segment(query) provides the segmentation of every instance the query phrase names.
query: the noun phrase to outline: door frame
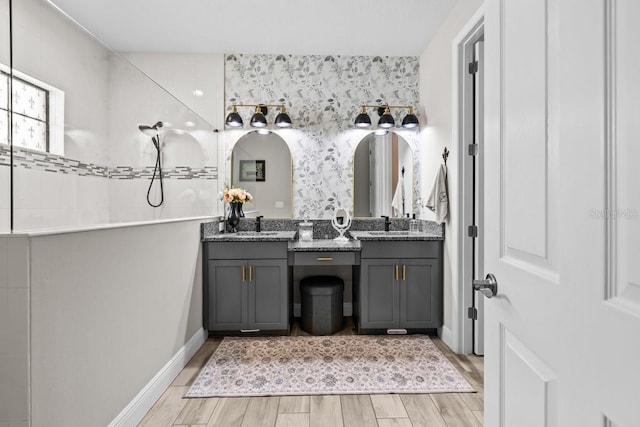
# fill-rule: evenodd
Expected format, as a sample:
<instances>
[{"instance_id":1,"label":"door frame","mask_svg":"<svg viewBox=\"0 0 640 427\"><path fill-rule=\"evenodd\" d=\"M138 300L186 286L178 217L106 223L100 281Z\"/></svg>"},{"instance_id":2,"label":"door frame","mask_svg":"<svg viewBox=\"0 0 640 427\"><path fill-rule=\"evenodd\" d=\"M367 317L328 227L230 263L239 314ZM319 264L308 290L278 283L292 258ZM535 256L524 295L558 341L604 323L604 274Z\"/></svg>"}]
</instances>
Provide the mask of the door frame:
<instances>
[{"instance_id":1,"label":"door frame","mask_svg":"<svg viewBox=\"0 0 640 427\"><path fill-rule=\"evenodd\" d=\"M467 234L467 228L471 223L469 217L472 213L468 195L473 191L469 177L471 170L465 166L469 160L467 147L469 143L468 135L471 124L470 105L463 101L472 89L468 79L468 64L474 53L474 45L484 34L484 6L480 6L476 13L471 17L452 41L452 150L457 151L456 162L458 173L457 182L451 184L457 194L453 206L458 205L457 215L451 217L456 219L451 229L452 239L456 244L457 263L452 265L452 287L451 310L452 328L450 338L443 330L443 339L456 353L469 354L473 353L473 324L467 315L467 308L473 306L472 273L471 269L472 243Z\"/></svg>"}]
</instances>

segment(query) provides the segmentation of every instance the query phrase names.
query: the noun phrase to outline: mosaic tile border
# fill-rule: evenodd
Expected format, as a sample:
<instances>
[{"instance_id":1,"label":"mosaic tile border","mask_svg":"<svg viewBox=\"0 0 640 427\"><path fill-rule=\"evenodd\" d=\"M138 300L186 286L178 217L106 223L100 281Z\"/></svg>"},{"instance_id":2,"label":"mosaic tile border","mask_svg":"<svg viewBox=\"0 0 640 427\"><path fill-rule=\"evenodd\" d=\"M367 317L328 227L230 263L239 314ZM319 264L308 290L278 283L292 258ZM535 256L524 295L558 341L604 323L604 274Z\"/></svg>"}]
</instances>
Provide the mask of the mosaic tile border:
<instances>
[{"instance_id":1,"label":"mosaic tile border","mask_svg":"<svg viewBox=\"0 0 640 427\"><path fill-rule=\"evenodd\" d=\"M111 179L150 179L153 175L154 167L148 167L135 168L128 166L121 166L111 167L87 163L63 157L58 155L14 147L14 163L15 167L45 171L54 173L71 174L82 176L93 176ZM199 179L214 180L218 178L218 166L206 166L199 168L194 168L187 166L177 166L170 169L164 169L162 177L166 179ZM10 147L0 143L0 166L10 166Z\"/></svg>"},{"instance_id":2,"label":"mosaic tile border","mask_svg":"<svg viewBox=\"0 0 640 427\"><path fill-rule=\"evenodd\" d=\"M217 166L207 166L200 168L193 168L186 166L178 166L172 169L163 169L162 177L166 179L202 179L213 180L218 178ZM113 168L109 168L109 178L116 179L150 179L153 175L155 168L151 167L135 168L127 166L117 166Z\"/></svg>"},{"instance_id":3,"label":"mosaic tile border","mask_svg":"<svg viewBox=\"0 0 640 427\"><path fill-rule=\"evenodd\" d=\"M109 174L108 167L91 163L87 163L50 153L42 152L16 147L14 145L14 166L27 169L41 170L54 173L73 174L81 176L94 176L108 178ZM0 165L10 166L10 148L6 145L0 145Z\"/></svg>"}]
</instances>

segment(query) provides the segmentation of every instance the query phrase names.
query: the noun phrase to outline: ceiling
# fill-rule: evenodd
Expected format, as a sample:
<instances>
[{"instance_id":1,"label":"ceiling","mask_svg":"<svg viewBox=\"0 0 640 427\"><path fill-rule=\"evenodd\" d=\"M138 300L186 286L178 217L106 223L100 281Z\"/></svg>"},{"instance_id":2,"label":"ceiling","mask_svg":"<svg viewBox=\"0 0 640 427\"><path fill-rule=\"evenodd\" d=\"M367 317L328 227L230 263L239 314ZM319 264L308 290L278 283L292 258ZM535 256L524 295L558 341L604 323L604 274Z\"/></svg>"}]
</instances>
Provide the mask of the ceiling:
<instances>
[{"instance_id":1,"label":"ceiling","mask_svg":"<svg viewBox=\"0 0 640 427\"><path fill-rule=\"evenodd\" d=\"M211 0L48 0L59 8L115 51L126 52L297 54L416 56L421 54L447 15L458 0Z\"/></svg>"}]
</instances>

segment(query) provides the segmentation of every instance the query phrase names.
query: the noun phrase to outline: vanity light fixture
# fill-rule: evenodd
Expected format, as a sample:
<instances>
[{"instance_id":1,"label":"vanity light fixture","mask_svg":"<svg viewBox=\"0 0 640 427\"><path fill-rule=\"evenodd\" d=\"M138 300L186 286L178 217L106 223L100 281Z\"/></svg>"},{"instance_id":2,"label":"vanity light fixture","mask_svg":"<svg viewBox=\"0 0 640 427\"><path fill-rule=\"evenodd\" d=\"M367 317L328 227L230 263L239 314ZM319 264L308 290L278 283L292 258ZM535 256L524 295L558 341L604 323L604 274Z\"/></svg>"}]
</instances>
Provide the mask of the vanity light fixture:
<instances>
[{"instance_id":1,"label":"vanity light fixture","mask_svg":"<svg viewBox=\"0 0 640 427\"><path fill-rule=\"evenodd\" d=\"M366 110L365 105L362 105L361 108L360 112L356 118L355 121L355 126L359 128L365 128L371 126L371 119L369 115L367 114Z\"/></svg>"},{"instance_id":2,"label":"vanity light fixture","mask_svg":"<svg viewBox=\"0 0 640 427\"><path fill-rule=\"evenodd\" d=\"M288 128L292 126L291 118L289 116L286 112L285 106L281 104L280 108L280 111L276 117L274 123L277 127L286 128Z\"/></svg>"},{"instance_id":3,"label":"vanity light fixture","mask_svg":"<svg viewBox=\"0 0 640 427\"><path fill-rule=\"evenodd\" d=\"M391 115L389 106L385 106L383 113L380 117L378 123L378 127L387 129L395 126L395 121L392 115Z\"/></svg>"},{"instance_id":4,"label":"vanity light fixture","mask_svg":"<svg viewBox=\"0 0 640 427\"><path fill-rule=\"evenodd\" d=\"M263 114L263 110L261 106L256 106L255 111L251 119L250 124L251 127L262 128L267 127L267 121L265 116L266 112L266 111ZM264 107L265 110L268 108Z\"/></svg>"},{"instance_id":5,"label":"vanity light fixture","mask_svg":"<svg viewBox=\"0 0 640 427\"><path fill-rule=\"evenodd\" d=\"M371 119L366 110L368 108L376 108L380 117L378 123L378 127L384 129L389 129L395 127L395 121L391 113L391 109L398 108L408 109L407 113L402 122L402 127L407 129L416 128L419 126L419 121L413 110L413 106L387 105L371 105L363 104L361 107L360 112L357 116L354 123L355 127L362 128L368 128L371 124Z\"/></svg>"},{"instance_id":6,"label":"vanity light fixture","mask_svg":"<svg viewBox=\"0 0 640 427\"><path fill-rule=\"evenodd\" d=\"M243 125L243 121L240 115L237 111L236 105L232 105L232 111L227 117L225 122L227 126L234 127L242 127Z\"/></svg>"},{"instance_id":7,"label":"vanity light fixture","mask_svg":"<svg viewBox=\"0 0 640 427\"><path fill-rule=\"evenodd\" d=\"M284 104L233 104L231 114L230 112L225 121L225 125L232 127L243 127L243 121L237 109L239 107L252 107L256 109L250 120L250 126L256 128L266 128L268 124L266 117L268 113L268 107L275 107L279 109L279 112L276 117L274 122L275 126L282 128L287 128L292 126L292 122L287 112Z\"/></svg>"}]
</instances>

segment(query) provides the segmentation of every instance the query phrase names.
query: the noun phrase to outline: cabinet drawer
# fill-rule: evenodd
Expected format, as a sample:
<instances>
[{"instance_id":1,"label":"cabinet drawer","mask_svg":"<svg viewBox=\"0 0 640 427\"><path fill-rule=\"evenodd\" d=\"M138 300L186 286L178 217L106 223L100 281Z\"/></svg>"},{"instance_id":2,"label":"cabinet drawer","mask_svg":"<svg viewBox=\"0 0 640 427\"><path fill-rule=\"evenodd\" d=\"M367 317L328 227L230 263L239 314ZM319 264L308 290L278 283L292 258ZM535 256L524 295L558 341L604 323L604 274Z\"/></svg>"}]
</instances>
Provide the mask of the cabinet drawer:
<instances>
[{"instance_id":1,"label":"cabinet drawer","mask_svg":"<svg viewBox=\"0 0 640 427\"><path fill-rule=\"evenodd\" d=\"M207 259L287 259L287 249L288 245L286 241L279 242L207 242Z\"/></svg>"},{"instance_id":2,"label":"cabinet drawer","mask_svg":"<svg viewBox=\"0 0 640 427\"><path fill-rule=\"evenodd\" d=\"M317 252L294 252L294 265L354 265L356 262L354 252L330 252L321 251Z\"/></svg>"},{"instance_id":3,"label":"cabinet drawer","mask_svg":"<svg viewBox=\"0 0 640 427\"><path fill-rule=\"evenodd\" d=\"M442 246L442 241L362 241L362 258L437 258L442 256L441 250Z\"/></svg>"}]
</instances>

